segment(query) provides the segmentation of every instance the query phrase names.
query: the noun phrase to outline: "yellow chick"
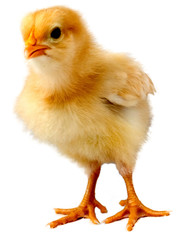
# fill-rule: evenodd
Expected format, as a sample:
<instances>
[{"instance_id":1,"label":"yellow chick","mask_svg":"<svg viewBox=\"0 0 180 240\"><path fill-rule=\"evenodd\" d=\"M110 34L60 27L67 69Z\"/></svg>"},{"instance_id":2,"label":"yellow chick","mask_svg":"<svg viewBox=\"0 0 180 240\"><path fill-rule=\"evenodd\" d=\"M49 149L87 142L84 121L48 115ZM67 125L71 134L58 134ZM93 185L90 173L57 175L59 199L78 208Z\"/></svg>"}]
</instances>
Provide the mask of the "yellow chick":
<instances>
[{"instance_id":1,"label":"yellow chick","mask_svg":"<svg viewBox=\"0 0 180 240\"><path fill-rule=\"evenodd\" d=\"M65 7L54 7L43 9L29 14L23 19L21 28L25 46L25 55L30 70L23 89L17 100L15 109L17 114L24 122L27 128L40 140L56 146L61 153L71 158L85 168L88 175L88 185L81 203L78 207L71 209L55 209L55 213L67 215L49 224L51 228L67 223L75 221L80 218L88 218L95 224L99 222L95 214L96 206L103 214L108 210L95 199L95 188L102 164L107 163L114 163L126 183L128 199L120 202L124 209L115 215L103 221L109 223L128 217L127 230L132 230L138 218L149 216L162 216L169 215L169 211L154 211L144 206L137 197L133 186L132 175L136 160L137 154L146 138L151 119L151 113L147 97L148 94L153 94L155 90L153 83L135 60L124 54L115 54L104 50L97 45L80 16L77 12Z\"/></svg>"}]
</instances>

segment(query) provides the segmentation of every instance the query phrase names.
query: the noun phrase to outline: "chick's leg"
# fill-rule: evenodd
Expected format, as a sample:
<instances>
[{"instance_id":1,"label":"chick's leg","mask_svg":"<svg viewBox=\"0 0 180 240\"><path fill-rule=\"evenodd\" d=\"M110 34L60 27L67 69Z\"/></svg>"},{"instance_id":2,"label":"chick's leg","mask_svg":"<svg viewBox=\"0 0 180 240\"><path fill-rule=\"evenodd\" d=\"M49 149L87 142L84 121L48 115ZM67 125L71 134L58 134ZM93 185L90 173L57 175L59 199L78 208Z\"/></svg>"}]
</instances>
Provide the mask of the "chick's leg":
<instances>
[{"instance_id":1,"label":"chick's leg","mask_svg":"<svg viewBox=\"0 0 180 240\"><path fill-rule=\"evenodd\" d=\"M94 224L98 224L99 222L95 214L95 207L99 208L102 213L106 213L107 211L106 207L105 207L95 199L95 189L97 180L99 176L100 170L100 168L99 168L94 171L93 171L89 177L87 186L83 199L78 207L70 209L62 209L56 208L55 211L57 214L61 214L68 215L50 223L49 224L51 228L54 228L58 226L58 225L62 225L67 223L75 221L81 218L89 218Z\"/></svg>"},{"instance_id":2,"label":"chick's leg","mask_svg":"<svg viewBox=\"0 0 180 240\"><path fill-rule=\"evenodd\" d=\"M124 209L113 216L108 218L103 222L108 223L109 223L126 218L129 218L127 226L127 230L130 231L134 228L133 227L137 221L139 219L143 217L153 217L168 216L170 212L166 211L155 211L148 208L141 203L136 194L134 188L132 180L132 174L127 174L129 175L123 176L123 177L125 181L127 190L128 196L127 200L124 200L120 201L120 205L125 207L124 208Z\"/></svg>"}]
</instances>

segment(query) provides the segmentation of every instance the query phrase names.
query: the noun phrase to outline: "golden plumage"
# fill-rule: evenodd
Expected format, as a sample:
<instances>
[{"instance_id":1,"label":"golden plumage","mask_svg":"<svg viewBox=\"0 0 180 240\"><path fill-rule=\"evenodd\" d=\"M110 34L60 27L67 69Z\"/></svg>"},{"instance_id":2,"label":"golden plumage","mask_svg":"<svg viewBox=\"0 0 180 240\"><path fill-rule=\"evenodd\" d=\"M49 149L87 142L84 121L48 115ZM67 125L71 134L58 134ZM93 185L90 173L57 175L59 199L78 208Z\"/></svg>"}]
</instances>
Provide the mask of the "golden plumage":
<instances>
[{"instance_id":1,"label":"golden plumage","mask_svg":"<svg viewBox=\"0 0 180 240\"><path fill-rule=\"evenodd\" d=\"M95 42L79 14L73 10L63 7L52 7L54 8L45 9L31 13L23 19L21 28L23 37L25 44L25 54L28 61L29 73L22 91L16 102L16 112L20 118L24 121L26 126L36 137L42 141L55 145L59 151L76 161L87 170L90 182L94 182L94 185L87 189L86 194L93 195L96 179L94 176L99 174L100 166L104 163L115 163L120 173L126 181L127 176L131 176L135 165L137 153L146 138L148 129L150 124L151 116L147 95L155 92L153 84L149 77L143 72L142 68L134 59L122 54L116 54L108 52L100 48ZM89 218L94 222L98 219L92 214L88 207L92 201L92 197L87 201L85 201L86 209L81 217L89 214ZM68 211L65 222L61 219L50 224L51 228L69 221L71 214ZM128 229L131 230L133 226L129 217ZM84 206L84 200L80 207ZM53 29L57 32L52 34ZM97 206L95 203L93 210Z\"/></svg>"}]
</instances>

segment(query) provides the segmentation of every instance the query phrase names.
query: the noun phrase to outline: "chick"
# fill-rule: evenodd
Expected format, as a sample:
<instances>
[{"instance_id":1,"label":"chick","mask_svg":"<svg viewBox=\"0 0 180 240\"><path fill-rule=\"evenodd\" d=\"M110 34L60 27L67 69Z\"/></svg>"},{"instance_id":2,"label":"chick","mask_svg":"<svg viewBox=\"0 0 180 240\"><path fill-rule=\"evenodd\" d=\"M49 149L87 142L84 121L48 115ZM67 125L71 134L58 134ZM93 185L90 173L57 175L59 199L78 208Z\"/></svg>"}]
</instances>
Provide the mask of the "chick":
<instances>
[{"instance_id":1,"label":"chick","mask_svg":"<svg viewBox=\"0 0 180 240\"><path fill-rule=\"evenodd\" d=\"M29 14L23 19L21 29L25 45L25 55L30 69L24 87L17 100L15 109L17 114L24 122L27 128L40 140L56 146L59 151L72 159L85 169L88 176L88 184L83 199L78 207L71 209L55 209L55 213L67 215L49 224L51 228L67 223L75 221L80 218L88 218L95 224L99 222L95 214L95 207L99 208L103 214L108 210L95 199L95 188L102 164L107 163L114 163L126 183L128 199L120 202L124 209L115 215L103 221L109 223L128 217L127 230L132 230L138 218L149 216L162 216L169 215L169 211L154 211L144 206L137 197L133 185L132 176L138 152L146 138L151 119L151 113L147 97L148 94L154 94L155 89L151 80L135 60L124 54L115 54L104 50L96 44L93 38L79 14L75 11L65 7L54 7L43 9Z\"/></svg>"}]
</instances>

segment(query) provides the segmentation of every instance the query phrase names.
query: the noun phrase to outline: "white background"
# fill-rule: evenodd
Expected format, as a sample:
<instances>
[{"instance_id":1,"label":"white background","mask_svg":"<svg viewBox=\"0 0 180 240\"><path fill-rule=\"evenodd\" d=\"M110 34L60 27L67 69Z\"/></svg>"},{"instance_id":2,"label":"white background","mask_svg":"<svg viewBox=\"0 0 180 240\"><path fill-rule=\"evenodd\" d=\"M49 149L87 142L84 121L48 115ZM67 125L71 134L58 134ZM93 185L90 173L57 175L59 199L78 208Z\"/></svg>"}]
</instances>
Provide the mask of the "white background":
<instances>
[{"instance_id":1,"label":"white background","mask_svg":"<svg viewBox=\"0 0 180 240\"><path fill-rule=\"evenodd\" d=\"M178 232L180 211L179 204L180 200L179 187L180 179L179 175L180 121L179 109L180 97L180 35L180 12L179 1L171 0L154 0L147 1L129 0L85 1L81 0L51 1L41 0L22 1L18 0L14 1L1 1L0 12L0 84L0 124L0 139L1 143L0 156L0 238L4 240L9 239L45 239L55 240L60 239L130 239L134 238L143 239L163 239L168 238L179 239L180 233ZM142 202L149 207L159 210L172 210L171 216L160 218L146 218L139 220L132 232L126 232L127 219L107 225L103 224L97 226L92 224L86 219L52 229L46 226L47 223L59 217L52 211L54 207L68 208L77 206L81 200L86 186L87 180L83 170L67 159L61 156L51 147L36 141L29 133L24 131L22 123L17 119L13 112L14 102L22 87L27 72L23 55L23 44L19 29L21 19L27 12L54 5L65 5L80 11L88 24L90 30L95 35L96 39L104 48L116 52L127 52L141 62L156 86L157 94L151 98L154 116L153 122L149 135L149 139L140 153L134 175L135 188ZM124 183L114 165L105 165L102 169L96 191L98 200L108 207L108 214L101 215L97 209L97 215L100 221L120 210L119 201L126 198L126 191Z\"/></svg>"}]
</instances>

